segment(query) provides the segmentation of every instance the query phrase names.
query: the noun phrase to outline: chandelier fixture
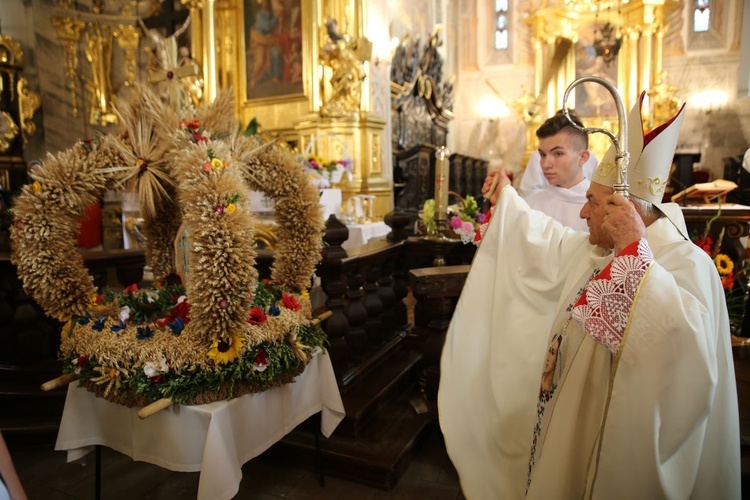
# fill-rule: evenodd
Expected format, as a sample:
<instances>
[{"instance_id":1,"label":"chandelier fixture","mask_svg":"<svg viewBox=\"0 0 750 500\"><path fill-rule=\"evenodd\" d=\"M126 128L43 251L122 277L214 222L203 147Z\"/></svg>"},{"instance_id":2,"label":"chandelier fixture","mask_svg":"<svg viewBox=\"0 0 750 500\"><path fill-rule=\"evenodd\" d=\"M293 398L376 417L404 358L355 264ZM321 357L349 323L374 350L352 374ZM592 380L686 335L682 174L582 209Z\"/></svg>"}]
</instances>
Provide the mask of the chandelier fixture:
<instances>
[{"instance_id":1,"label":"chandelier fixture","mask_svg":"<svg viewBox=\"0 0 750 500\"><path fill-rule=\"evenodd\" d=\"M621 47L622 41L622 36L617 33L616 27L609 22L607 22L599 29L599 33L595 38L593 45L596 51L597 56L601 56L604 62L608 66L616 58Z\"/></svg>"}]
</instances>

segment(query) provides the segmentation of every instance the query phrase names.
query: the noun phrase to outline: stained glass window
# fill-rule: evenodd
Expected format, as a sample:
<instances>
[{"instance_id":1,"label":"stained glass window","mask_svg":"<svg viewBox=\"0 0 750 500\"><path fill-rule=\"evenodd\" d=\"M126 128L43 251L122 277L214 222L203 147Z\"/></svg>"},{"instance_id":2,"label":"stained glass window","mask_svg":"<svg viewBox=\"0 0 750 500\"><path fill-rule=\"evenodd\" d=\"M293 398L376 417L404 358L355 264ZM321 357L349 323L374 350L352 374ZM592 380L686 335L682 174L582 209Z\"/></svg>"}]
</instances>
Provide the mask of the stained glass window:
<instances>
[{"instance_id":1,"label":"stained glass window","mask_svg":"<svg viewBox=\"0 0 750 500\"><path fill-rule=\"evenodd\" d=\"M705 32L709 30L710 22L710 0L694 0L694 6L693 29L694 32Z\"/></svg>"},{"instance_id":2,"label":"stained glass window","mask_svg":"<svg viewBox=\"0 0 750 500\"><path fill-rule=\"evenodd\" d=\"M507 50L509 45L509 0L495 0L495 24L494 29L495 33L494 40L494 46L496 50Z\"/></svg>"}]
</instances>

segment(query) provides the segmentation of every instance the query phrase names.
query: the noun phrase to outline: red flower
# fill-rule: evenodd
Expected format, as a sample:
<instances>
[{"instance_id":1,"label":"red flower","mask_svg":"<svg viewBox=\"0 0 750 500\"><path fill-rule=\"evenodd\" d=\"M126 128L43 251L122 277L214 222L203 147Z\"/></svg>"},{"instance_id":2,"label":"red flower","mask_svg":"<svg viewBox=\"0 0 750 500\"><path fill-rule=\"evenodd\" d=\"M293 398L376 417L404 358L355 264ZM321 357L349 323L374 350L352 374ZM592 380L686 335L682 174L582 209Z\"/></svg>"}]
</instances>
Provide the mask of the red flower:
<instances>
[{"instance_id":1,"label":"red flower","mask_svg":"<svg viewBox=\"0 0 750 500\"><path fill-rule=\"evenodd\" d=\"M75 365L82 368L85 368L88 362L89 358L89 356L80 356L75 360Z\"/></svg>"},{"instance_id":2,"label":"red flower","mask_svg":"<svg viewBox=\"0 0 750 500\"><path fill-rule=\"evenodd\" d=\"M301 307L297 300L293 295L289 295L282 291L282 302L285 307L291 310L295 311L299 311Z\"/></svg>"},{"instance_id":3,"label":"red flower","mask_svg":"<svg viewBox=\"0 0 750 500\"><path fill-rule=\"evenodd\" d=\"M166 382L166 376L162 374L161 374L154 376L149 379L151 383L161 383Z\"/></svg>"},{"instance_id":4,"label":"red flower","mask_svg":"<svg viewBox=\"0 0 750 500\"><path fill-rule=\"evenodd\" d=\"M694 243L701 248L710 256L712 255L712 250L714 242L710 236L706 236L705 239L702 237L698 238Z\"/></svg>"},{"instance_id":5,"label":"red flower","mask_svg":"<svg viewBox=\"0 0 750 500\"><path fill-rule=\"evenodd\" d=\"M268 356L264 349L260 348L258 352L257 356L255 357L254 364L263 366L268 364Z\"/></svg>"},{"instance_id":6,"label":"red flower","mask_svg":"<svg viewBox=\"0 0 750 500\"><path fill-rule=\"evenodd\" d=\"M191 305L186 300L183 301L175 305L170 312L170 314L165 318L157 321L157 325L163 329L168 323L172 323L178 317L182 319L185 326L191 321L189 317Z\"/></svg>"},{"instance_id":7,"label":"red flower","mask_svg":"<svg viewBox=\"0 0 750 500\"><path fill-rule=\"evenodd\" d=\"M207 138L202 135L198 133L192 133L193 138L195 141L196 142L204 142L208 140Z\"/></svg>"},{"instance_id":8,"label":"red flower","mask_svg":"<svg viewBox=\"0 0 750 500\"><path fill-rule=\"evenodd\" d=\"M123 290L123 293L134 293L138 291L138 287L137 283L135 283L127 287Z\"/></svg>"},{"instance_id":9,"label":"red flower","mask_svg":"<svg viewBox=\"0 0 750 500\"><path fill-rule=\"evenodd\" d=\"M198 130L200 127L200 123L198 119L192 119L190 120L183 120L179 123L186 128L194 131Z\"/></svg>"},{"instance_id":10,"label":"red flower","mask_svg":"<svg viewBox=\"0 0 750 500\"><path fill-rule=\"evenodd\" d=\"M726 276L721 278L722 284L724 290L729 290L733 288L734 284L734 278L733 274L730 274Z\"/></svg>"},{"instance_id":11,"label":"red flower","mask_svg":"<svg viewBox=\"0 0 750 500\"><path fill-rule=\"evenodd\" d=\"M261 308L257 307L253 307L249 312L247 322L253 325L259 325L267 321L267 316Z\"/></svg>"},{"instance_id":12,"label":"red flower","mask_svg":"<svg viewBox=\"0 0 750 500\"><path fill-rule=\"evenodd\" d=\"M104 296L100 294L96 296L95 303L97 304L101 304L104 300Z\"/></svg>"}]
</instances>

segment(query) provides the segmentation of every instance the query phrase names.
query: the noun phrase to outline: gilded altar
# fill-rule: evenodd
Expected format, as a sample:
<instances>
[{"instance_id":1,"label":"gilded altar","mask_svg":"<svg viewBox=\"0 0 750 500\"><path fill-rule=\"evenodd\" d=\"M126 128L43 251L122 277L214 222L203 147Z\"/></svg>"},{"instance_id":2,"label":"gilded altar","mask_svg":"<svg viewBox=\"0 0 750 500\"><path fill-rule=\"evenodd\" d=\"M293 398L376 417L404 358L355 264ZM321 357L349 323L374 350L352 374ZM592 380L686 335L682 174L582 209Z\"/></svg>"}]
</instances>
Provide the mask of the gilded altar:
<instances>
[{"instance_id":1,"label":"gilded altar","mask_svg":"<svg viewBox=\"0 0 750 500\"><path fill-rule=\"evenodd\" d=\"M567 85L580 77L592 75L605 78L615 85L620 92L626 109L630 109L642 91L648 91L648 110L643 122L650 128L662 123L665 117L672 117L667 111L679 103L674 94L676 89L666 84L663 63L663 40L666 29L666 15L680 4L663 0L635 0L628 2L585 2L546 0L526 21L531 27L535 70L534 103L544 116L551 116L562 107L562 99ZM614 101L597 86L590 84L574 90L571 96L575 109L587 126L613 130L617 122ZM591 135L590 147L600 158L609 146L609 140L603 135ZM535 141L528 144L528 148L535 149ZM536 128L537 124L527 122L527 126Z\"/></svg>"},{"instance_id":2,"label":"gilded altar","mask_svg":"<svg viewBox=\"0 0 750 500\"><path fill-rule=\"evenodd\" d=\"M239 120L245 125L255 119L262 127L262 133L269 138L289 142L302 154L313 141L312 153L328 159L340 159L344 148L352 159L352 176L341 182L343 201L357 194L375 194L374 217L380 220L392 207L392 185L383 175L382 139L386 120L372 113L369 77L369 43L364 35L366 12L362 3L343 0L295 0L291 2L220 0L208 1L182 0L191 7L192 52L201 66L204 82L204 99L212 100L221 89L234 89Z\"/></svg>"}]
</instances>

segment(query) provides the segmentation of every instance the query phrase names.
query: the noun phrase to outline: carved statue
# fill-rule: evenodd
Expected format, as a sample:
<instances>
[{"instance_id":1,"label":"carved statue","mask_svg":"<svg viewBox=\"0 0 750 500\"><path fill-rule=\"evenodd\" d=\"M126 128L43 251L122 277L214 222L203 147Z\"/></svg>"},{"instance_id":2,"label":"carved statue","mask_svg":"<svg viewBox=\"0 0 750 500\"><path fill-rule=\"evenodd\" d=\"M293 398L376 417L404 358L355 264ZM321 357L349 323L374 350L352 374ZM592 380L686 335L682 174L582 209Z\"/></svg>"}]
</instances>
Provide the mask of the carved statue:
<instances>
[{"instance_id":1,"label":"carved statue","mask_svg":"<svg viewBox=\"0 0 750 500\"><path fill-rule=\"evenodd\" d=\"M358 111L360 106L362 83L366 77L363 61L370 60L372 45L365 37L354 41L349 35L339 33L336 19L329 19L326 23L328 39L321 51L321 61L333 71L330 80L331 92L321 110L322 116L342 116Z\"/></svg>"},{"instance_id":2,"label":"carved statue","mask_svg":"<svg viewBox=\"0 0 750 500\"><path fill-rule=\"evenodd\" d=\"M160 86L159 90L162 97L167 99L175 109L181 109L183 97L187 98L187 103L195 108L199 107L203 94L203 80L200 75L199 67L190 55L189 49L185 46L178 49L177 38L189 28L191 18L189 17L171 36L165 37L157 29L148 29L140 18L139 22L144 33L153 41L154 47L146 49L153 56L148 68L150 73L149 82Z\"/></svg>"},{"instance_id":3,"label":"carved statue","mask_svg":"<svg viewBox=\"0 0 750 500\"><path fill-rule=\"evenodd\" d=\"M677 87L671 85L666 82L666 71L661 71L658 77L656 84L647 93L651 100L650 126L653 127L661 124L675 115L679 109L681 102L675 95Z\"/></svg>"}]
</instances>

